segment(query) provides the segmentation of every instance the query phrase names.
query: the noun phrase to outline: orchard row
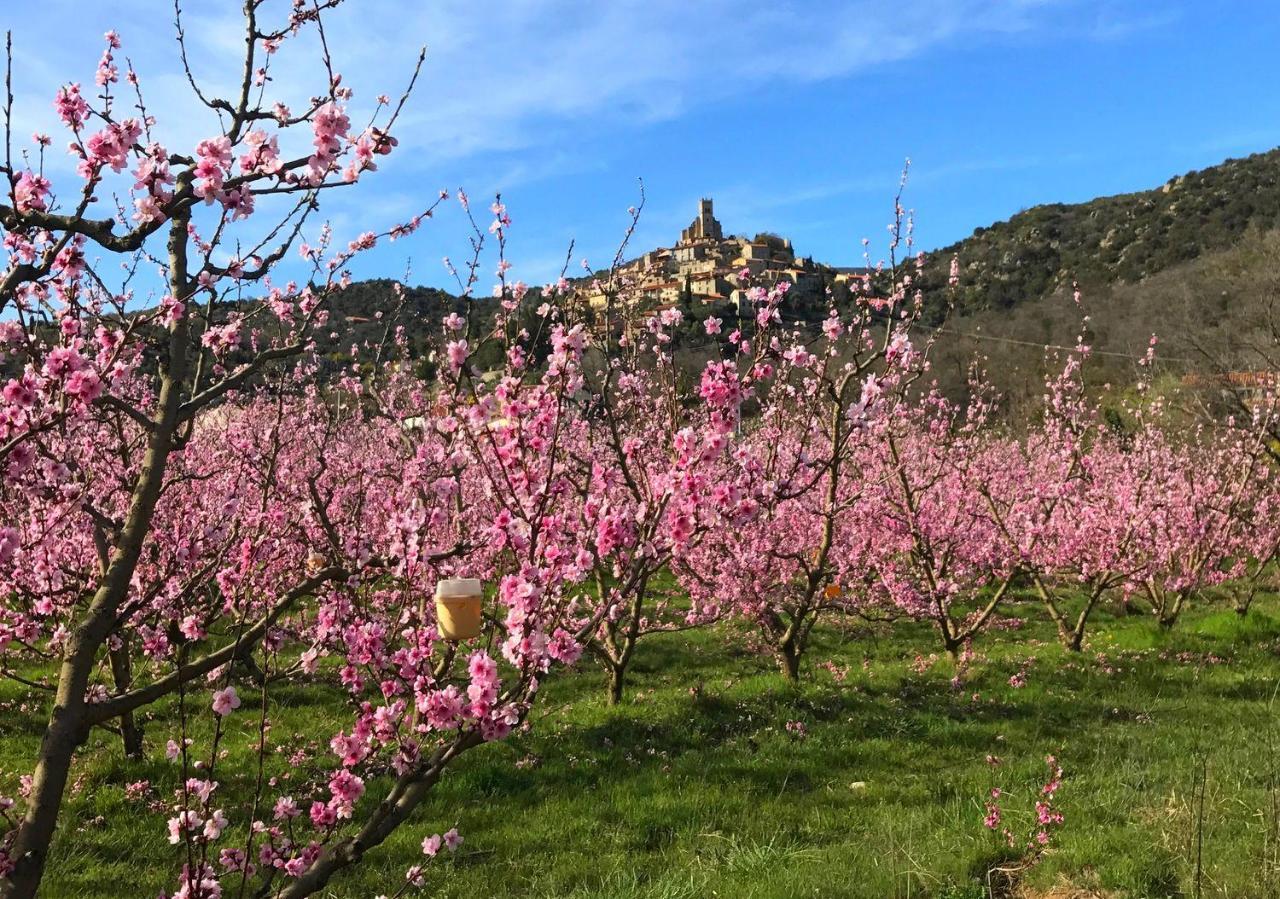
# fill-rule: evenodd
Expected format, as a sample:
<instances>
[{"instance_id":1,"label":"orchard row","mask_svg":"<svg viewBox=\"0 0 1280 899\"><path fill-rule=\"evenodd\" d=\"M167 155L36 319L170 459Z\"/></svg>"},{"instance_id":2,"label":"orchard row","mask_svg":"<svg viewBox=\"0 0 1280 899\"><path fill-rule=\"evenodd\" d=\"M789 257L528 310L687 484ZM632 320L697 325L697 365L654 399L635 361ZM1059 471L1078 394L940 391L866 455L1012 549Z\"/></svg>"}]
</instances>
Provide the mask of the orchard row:
<instances>
[{"instance_id":1,"label":"orchard row","mask_svg":"<svg viewBox=\"0 0 1280 899\"><path fill-rule=\"evenodd\" d=\"M692 370L680 347L691 326L677 308L624 318L630 287L610 274L603 320L575 307L567 280L536 290L511 280L505 250L512 219L498 200L458 280L469 298L489 247L498 253L493 302L467 301L442 319L428 379L407 334L389 316L382 338L351 346L351 369L321 378L325 350L353 342L328 317L356 255L411 236L445 199L469 200L442 192L419 217L339 246L326 225L308 243L310 217L328 188L357 184L396 143L390 133L403 103L379 97L366 127L352 127L351 98L324 45L325 89L295 109L271 97L270 64L285 43L316 30L331 3L298 4L278 28L264 25L249 2L242 88L225 100L197 88L195 106L217 114L222 127L187 154L161 145L134 72L120 73L118 37L108 33L93 105L74 82L55 95L76 168L60 192L45 169L46 135L9 167L0 327L0 668L49 710L40 744L12 795L0 797L0 895L35 896L55 841L80 752L96 728L117 730L127 756L165 753L181 773L154 826L170 838L174 897L313 896L407 823L455 758L525 726L543 683L566 666L602 664L614 703L646 635L740 619L758 628L787 678L797 678L814 627L847 614L926 619L953 656L968 652L1014 589L1033 589L1071 650L1085 646L1090 613L1103 601L1122 601L1168 628L1209 586L1234 590L1243 609L1266 583L1280 538L1272 461L1264 438L1273 398L1260 393L1253 420L1186 426L1139 388L1116 420L1084 386L1088 346L1060 354L1037 422L1012 428L977 374L965 396L945 397L930 385L931 336L919 320L933 299L915 292L906 212L896 209L888 262L853 302L832 306L819 328L790 319L784 283L750 288L736 321L700 320L715 356ZM349 701L325 723L331 756L304 766L284 787L259 772L279 746L270 730L274 693L284 684L338 681ZM478 578L485 587L478 635L448 640L432 596L443 579ZM259 738L253 771L224 751L233 718L251 715ZM425 839L423 864L460 839L452 832ZM227 782L255 784L232 803ZM400 893L428 876L415 866Z\"/></svg>"}]
</instances>

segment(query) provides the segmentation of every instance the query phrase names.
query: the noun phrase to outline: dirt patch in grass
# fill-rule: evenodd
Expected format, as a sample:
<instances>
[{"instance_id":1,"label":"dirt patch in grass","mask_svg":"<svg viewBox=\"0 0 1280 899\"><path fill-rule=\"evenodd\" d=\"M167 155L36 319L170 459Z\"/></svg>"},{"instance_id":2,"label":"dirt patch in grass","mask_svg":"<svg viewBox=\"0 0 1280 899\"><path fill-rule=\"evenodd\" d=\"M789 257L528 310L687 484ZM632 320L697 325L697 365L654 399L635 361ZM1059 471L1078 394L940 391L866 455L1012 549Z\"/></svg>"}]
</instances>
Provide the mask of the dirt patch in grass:
<instances>
[{"instance_id":1,"label":"dirt patch in grass","mask_svg":"<svg viewBox=\"0 0 1280 899\"><path fill-rule=\"evenodd\" d=\"M1119 893L1081 885L1064 880L1048 887L1038 887L1020 886L1013 895L1017 899L1123 899L1123 894Z\"/></svg>"}]
</instances>

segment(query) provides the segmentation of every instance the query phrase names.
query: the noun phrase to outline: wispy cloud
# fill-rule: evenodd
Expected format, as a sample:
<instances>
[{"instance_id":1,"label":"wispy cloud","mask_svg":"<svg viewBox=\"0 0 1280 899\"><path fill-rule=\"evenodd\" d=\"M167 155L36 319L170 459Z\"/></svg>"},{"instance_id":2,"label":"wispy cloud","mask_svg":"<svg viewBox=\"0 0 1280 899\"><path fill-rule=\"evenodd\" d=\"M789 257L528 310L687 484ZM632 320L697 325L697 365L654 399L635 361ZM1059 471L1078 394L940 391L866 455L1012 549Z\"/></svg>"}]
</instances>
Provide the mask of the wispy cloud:
<instances>
[{"instance_id":1,"label":"wispy cloud","mask_svg":"<svg viewBox=\"0 0 1280 899\"><path fill-rule=\"evenodd\" d=\"M1098 13L1092 27L1088 29L1089 36L1099 41L1114 41L1127 39L1135 35L1170 26L1180 21L1182 14L1180 10L1171 8L1142 12L1132 13L1111 8L1105 8Z\"/></svg>"},{"instance_id":2,"label":"wispy cloud","mask_svg":"<svg viewBox=\"0 0 1280 899\"><path fill-rule=\"evenodd\" d=\"M640 125L675 118L729 96L779 82L802 83L844 76L874 66L910 59L946 42L1023 34L1044 26L1068 0L903 0L894 3L817 0L801 3L664 0L449 0L415 5L395 0L362 0L345 5L330 16L337 65L365 98L400 87L419 46L429 47L420 93L404 119L402 131L422 167L480 154L562 144L601 129ZM158 0L120 0L110 5L57 0L33 8L29 18L16 22L24 112L36 126L49 121L48 98L53 83L74 71L90 75L102 30L117 26L127 39L126 49L147 78L148 102L160 112L185 103L186 84L178 68L171 16ZM237 75L233 62L244 41L235 4L188 3L187 24L196 73L211 89L229 89ZM300 101L319 73L286 54L277 68L273 90Z\"/></svg>"},{"instance_id":3,"label":"wispy cloud","mask_svg":"<svg viewBox=\"0 0 1280 899\"><path fill-rule=\"evenodd\" d=\"M1093 40L1114 40L1166 22L1171 14L1127 0L643 0L438 0L350 0L327 18L336 65L361 102L402 89L420 45L429 50L418 89L397 130L402 146L354 200L336 194L331 205L337 222L354 222L374 210L403 214L437 189L466 183L476 195L602 169L607 148L658 123L715 121L716 107L758 94L771 96L877 69L910 75L910 67L945 49L1006 42L1021 45L1068 31ZM17 133L21 139L36 128L57 134L50 103L56 84L68 80L90 81L105 29L119 29L128 54L142 75L147 104L163 121L167 146L184 150L217 129L217 119L206 110L194 109L175 45L171 9L165 0L118 0L108 5L69 0L48 0L23 15L10 15L16 47ZM771 211L865 193L882 195L896 183L896 171L807 182L792 174L782 191L711 170L704 186L736 221L763 221ZM244 38L237 2L185 0L185 19L195 76L211 91L231 91ZM323 82L312 36L308 45L285 49L274 61L268 97L300 106ZM668 208L650 210L637 240L666 238L688 218L689 197L671 197ZM966 163L944 162L916 170L920 180ZM273 0L266 9L277 16L287 11L287 0ZM983 166L1036 164L1025 159L987 162Z\"/></svg>"}]
</instances>

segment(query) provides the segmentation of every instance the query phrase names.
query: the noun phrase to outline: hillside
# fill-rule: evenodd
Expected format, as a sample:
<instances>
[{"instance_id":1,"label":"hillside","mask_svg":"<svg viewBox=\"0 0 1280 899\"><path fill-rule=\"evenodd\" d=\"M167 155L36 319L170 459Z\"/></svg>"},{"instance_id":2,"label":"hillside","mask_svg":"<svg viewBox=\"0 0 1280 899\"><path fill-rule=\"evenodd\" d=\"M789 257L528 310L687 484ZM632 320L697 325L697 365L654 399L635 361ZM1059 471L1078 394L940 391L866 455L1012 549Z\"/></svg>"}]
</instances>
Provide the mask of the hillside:
<instances>
[{"instance_id":1,"label":"hillside","mask_svg":"<svg viewBox=\"0 0 1280 899\"><path fill-rule=\"evenodd\" d=\"M966 312L982 309L1005 309L1046 295L1077 280L1085 290L1103 285L1136 283L1162 271L1236 244L1251 229L1266 231L1280 227L1280 148L1178 176L1156 189L1105 197L1078 204L1051 204L1034 207L988 227L979 227L970 237L930 253L926 284L935 288L943 285L952 255L960 259L959 309Z\"/></svg>"},{"instance_id":2,"label":"hillside","mask_svg":"<svg viewBox=\"0 0 1280 899\"><path fill-rule=\"evenodd\" d=\"M463 310L462 302L455 296L439 289L419 286L407 287L398 295L395 289L395 282L389 279L376 279L353 283L347 288L335 293L330 301L332 313L330 323L343 337L342 343L325 352L325 370L332 372L344 367L351 362L350 350L353 345L377 346L394 337L396 327L403 325L411 356L414 360L424 359L430 351L429 342L440 333L444 316L451 312ZM421 374L429 374L431 369L423 369Z\"/></svg>"},{"instance_id":3,"label":"hillside","mask_svg":"<svg viewBox=\"0 0 1280 899\"><path fill-rule=\"evenodd\" d=\"M1153 333L1160 338L1159 366L1169 383L1181 383L1192 375L1277 368L1276 340L1280 325L1280 155L1280 148L1172 178L1160 188L1073 204L1036 206L927 255L921 283L930 298L947 296L946 278L952 256L960 259L960 278L955 307L935 348L935 373L945 389L962 386L971 360L982 356L995 387L1006 395L1011 414L1038 398L1043 384L1045 344L1072 346L1080 332L1082 311L1070 301L1071 283L1079 282L1090 323L1086 338L1098 352L1092 371L1096 383L1128 384ZM360 281L335 296L333 322L345 338L325 353L326 370L334 373L349 364L352 344L381 343L391 323L404 325L414 356L428 376L433 366L425 359L429 335L438 334L443 316L466 305L460 299L434 288L412 287L398 299L389 280ZM707 297L696 306L683 354L691 364L705 357L707 341L695 321L708 314L733 315L731 299ZM787 318L816 320L803 304L788 304Z\"/></svg>"}]
</instances>

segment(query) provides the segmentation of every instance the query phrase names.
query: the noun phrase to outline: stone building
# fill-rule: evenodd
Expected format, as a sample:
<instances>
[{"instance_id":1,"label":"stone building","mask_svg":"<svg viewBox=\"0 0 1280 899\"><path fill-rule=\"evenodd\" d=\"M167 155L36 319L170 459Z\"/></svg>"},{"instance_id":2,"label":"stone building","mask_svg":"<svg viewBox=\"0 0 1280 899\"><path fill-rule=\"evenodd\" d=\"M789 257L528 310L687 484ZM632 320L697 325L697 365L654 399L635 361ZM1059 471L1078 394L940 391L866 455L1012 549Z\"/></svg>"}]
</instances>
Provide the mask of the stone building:
<instances>
[{"instance_id":1,"label":"stone building","mask_svg":"<svg viewBox=\"0 0 1280 899\"><path fill-rule=\"evenodd\" d=\"M773 234L761 234L752 239L742 236L725 236L721 224L715 217L712 199L700 199L697 217L683 231L674 247L655 249L622 266L617 273L615 313L625 320L676 304L690 303L695 309L745 302L748 286L767 286L789 281L788 304L825 306L827 290L835 285L837 271L805 257L797 257L789 239ZM608 305L603 285L599 281L580 287L578 296L599 313Z\"/></svg>"},{"instance_id":2,"label":"stone building","mask_svg":"<svg viewBox=\"0 0 1280 899\"><path fill-rule=\"evenodd\" d=\"M705 240L719 241L723 239L722 227L713 214L713 201L708 198L704 198L699 201L699 210L698 215L687 229L682 230L680 243L683 245Z\"/></svg>"}]
</instances>

